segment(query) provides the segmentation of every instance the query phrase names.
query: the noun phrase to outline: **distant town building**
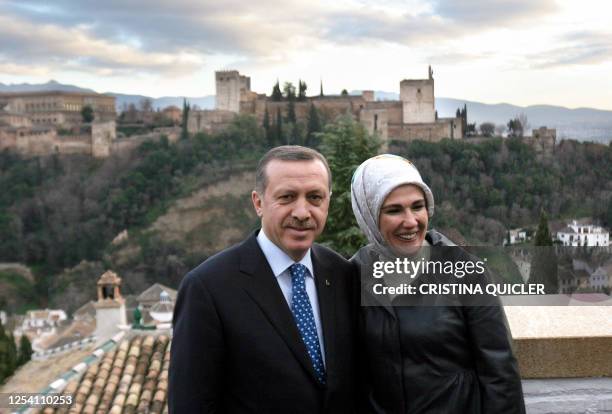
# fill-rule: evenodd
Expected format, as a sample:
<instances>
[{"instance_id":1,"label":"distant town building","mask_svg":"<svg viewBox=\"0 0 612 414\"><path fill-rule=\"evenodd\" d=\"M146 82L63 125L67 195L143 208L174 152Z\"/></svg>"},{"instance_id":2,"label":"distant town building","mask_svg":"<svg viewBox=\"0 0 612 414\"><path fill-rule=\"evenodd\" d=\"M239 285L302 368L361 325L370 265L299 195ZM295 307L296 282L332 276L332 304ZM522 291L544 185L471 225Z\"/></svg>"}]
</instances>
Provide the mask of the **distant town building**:
<instances>
[{"instance_id":1,"label":"distant town building","mask_svg":"<svg viewBox=\"0 0 612 414\"><path fill-rule=\"evenodd\" d=\"M146 325L155 321L150 312L154 306L159 303L161 297L167 298L169 303L172 304L176 301L177 291L159 283L155 283L137 296L136 301L141 312L143 325Z\"/></svg>"},{"instance_id":2,"label":"distant town building","mask_svg":"<svg viewBox=\"0 0 612 414\"><path fill-rule=\"evenodd\" d=\"M612 286L612 263L607 263L609 264L603 266L599 266L591 275L589 281L590 285L594 291L601 291L605 289L610 289Z\"/></svg>"},{"instance_id":3,"label":"distant town building","mask_svg":"<svg viewBox=\"0 0 612 414\"><path fill-rule=\"evenodd\" d=\"M182 110L176 106L172 105L163 109L162 112L163 116L167 119L171 120L175 125L179 125L181 123L182 119Z\"/></svg>"},{"instance_id":4,"label":"distant town building","mask_svg":"<svg viewBox=\"0 0 612 414\"><path fill-rule=\"evenodd\" d=\"M59 323L67 319L67 316L64 310L57 309L55 310L45 309L43 310L31 310L26 313L22 326L22 329L55 327L59 325Z\"/></svg>"},{"instance_id":5,"label":"distant town building","mask_svg":"<svg viewBox=\"0 0 612 414\"><path fill-rule=\"evenodd\" d=\"M504 242L505 245L511 245L524 242L527 241L527 232L526 230L521 228L516 228L518 229L512 229L508 231L508 236Z\"/></svg>"},{"instance_id":6,"label":"distant town building","mask_svg":"<svg viewBox=\"0 0 612 414\"><path fill-rule=\"evenodd\" d=\"M115 273L111 271L106 271L100 278L97 283L97 291L98 299L94 305L96 312L96 329L94 334L99 341L106 340L118 332L123 327L127 327L127 322L125 305L125 301L121 294L120 288L121 284L121 278Z\"/></svg>"},{"instance_id":7,"label":"distant town building","mask_svg":"<svg viewBox=\"0 0 612 414\"><path fill-rule=\"evenodd\" d=\"M170 328L171 326L170 324L172 320L174 307L173 301L167 291L162 291L160 294L159 302L151 306L149 313L152 319L157 322L158 326L162 325L163 327Z\"/></svg>"},{"instance_id":8,"label":"distant town building","mask_svg":"<svg viewBox=\"0 0 612 414\"><path fill-rule=\"evenodd\" d=\"M595 246L605 247L609 246L609 232L602 227L591 224L580 224L577 220L573 220L566 228L557 232L557 239L565 246L588 246L597 247Z\"/></svg>"}]
</instances>

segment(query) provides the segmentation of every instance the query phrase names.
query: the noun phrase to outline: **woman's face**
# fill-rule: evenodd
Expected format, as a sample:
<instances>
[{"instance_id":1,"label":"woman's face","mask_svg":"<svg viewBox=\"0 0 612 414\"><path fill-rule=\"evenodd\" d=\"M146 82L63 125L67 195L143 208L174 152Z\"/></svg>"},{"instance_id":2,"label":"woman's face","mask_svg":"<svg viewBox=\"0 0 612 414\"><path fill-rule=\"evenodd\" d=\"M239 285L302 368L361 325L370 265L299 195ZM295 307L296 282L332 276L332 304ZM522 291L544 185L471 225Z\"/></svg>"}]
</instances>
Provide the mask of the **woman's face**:
<instances>
[{"instance_id":1,"label":"woman's face","mask_svg":"<svg viewBox=\"0 0 612 414\"><path fill-rule=\"evenodd\" d=\"M417 186L408 184L400 186L394 189L387 197L383 203L380 211L379 222L379 229L383 237L394 251L400 255L410 255L416 253L423 244L428 225L428 217L426 201L423 191Z\"/></svg>"}]
</instances>

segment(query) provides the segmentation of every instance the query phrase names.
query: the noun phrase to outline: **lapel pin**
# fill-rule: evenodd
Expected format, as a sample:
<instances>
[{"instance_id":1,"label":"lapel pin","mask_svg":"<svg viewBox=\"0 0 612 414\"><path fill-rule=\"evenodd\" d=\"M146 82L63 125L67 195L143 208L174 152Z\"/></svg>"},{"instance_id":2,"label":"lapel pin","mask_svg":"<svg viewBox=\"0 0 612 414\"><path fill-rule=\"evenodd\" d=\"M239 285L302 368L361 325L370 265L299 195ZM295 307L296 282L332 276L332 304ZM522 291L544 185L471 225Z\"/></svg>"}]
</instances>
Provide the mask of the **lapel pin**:
<instances>
[{"instance_id":1,"label":"lapel pin","mask_svg":"<svg viewBox=\"0 0 612 414\"><path fill-rule=\"evenodd\" d=\"M331 284L329 280L327 279L325 279L325 285L329 287L330 285L331 287Z\"/></svg>"}]
</instances>

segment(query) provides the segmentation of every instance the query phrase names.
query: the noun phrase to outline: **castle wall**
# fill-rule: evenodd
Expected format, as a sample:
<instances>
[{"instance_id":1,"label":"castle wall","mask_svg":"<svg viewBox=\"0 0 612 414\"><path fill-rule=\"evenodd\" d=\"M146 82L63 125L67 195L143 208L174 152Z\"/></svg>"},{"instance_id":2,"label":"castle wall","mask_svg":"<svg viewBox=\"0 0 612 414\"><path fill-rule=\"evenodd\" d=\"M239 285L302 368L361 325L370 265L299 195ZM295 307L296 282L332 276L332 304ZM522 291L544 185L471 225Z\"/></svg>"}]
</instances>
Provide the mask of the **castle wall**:
<instances>
[{"instance_id":1,"label":"castle wall","mask_svg":"<svg viewBox=\"0 0 612 414\"><path fill-rule=\"evenodd\" d=\"M112 142L116 139L116 126L114 121L105 122L93 123L91 126L91 152L94 157L106 157L110 155Z\"/></svg>"},{"instance_id":2,"label":"castle wall","mask_svg":"<svg viewBox=\"0 0 612 414\"><path fill-rule=\"evenodd\" d=\"M453 119L443 119L432 123L398 124L389 124L389 135L390 139L396 139L402 141L417 139L435 142L439 141L445 138L457 139L462 137L460 123Z\"/></svg>"},{"instance_id":3,"label":"castle wall","mask_svg":"<svg viewBox=\"0 0 612 414\"><path fill-rule=\"evenodd\" d=\"M428 123L435 122L434 79L425 79L423 80L404 80L400 82L400 99L403 104L403 123Z\"/></svg>"},{"instance_id":4,"label":"castle wall","mask_svg":"<svg viewBox=\"0 0 612 414\"><path fill-rule=\"evenodd\" d=\"M388 111L383 108L373 108L371 109L365 108L361 110L359 119L361 123L370 134L378 134L379 138L385 142L388 140Z\"/></svg>"},{"instance_id":5,"label":"castle wall","mask_svg":"<svg viewBox=\"0 0 612 414\"><path fill-rule=\"evenodd\" d=\"M203 132L210 133L218 132L227 126L233 119L236 115L236 113L228 110L205 110L195 111L193 110L189 112L187 127L188 132L191 133Z\"/></svg>"}]
</instances>

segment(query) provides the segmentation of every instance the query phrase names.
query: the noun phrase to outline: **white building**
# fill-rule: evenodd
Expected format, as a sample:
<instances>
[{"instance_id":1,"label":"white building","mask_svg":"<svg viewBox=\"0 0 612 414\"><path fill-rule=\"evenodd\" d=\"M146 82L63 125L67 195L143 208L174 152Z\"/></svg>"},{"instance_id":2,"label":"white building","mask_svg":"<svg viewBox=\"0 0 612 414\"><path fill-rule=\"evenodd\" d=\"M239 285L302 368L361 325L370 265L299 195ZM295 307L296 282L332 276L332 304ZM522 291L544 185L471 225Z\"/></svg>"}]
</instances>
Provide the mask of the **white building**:
<instances>
[{"instance_id":1,"label":"white building","mask_svg":"<svg viewBox=\"0 0 612 414\"><path fill-rule=\"evenodd\" d=\"M505 241L504 239L504 244L507 245L511 245L521 243L527 241L527 231L521 228L516 228L518 229L512 229L508 231L509 241L507 237Z\"/></svg>"},{"instance_id":2,"label":"white building","mask_svg":"<svg viewBox=\"0 0 612 414\"><path fill-rule=\"evenodd\" d=\"M608 264L607 266L601 266L596 269L590 276L589 285L596 291L600 291L606 288L612 287L612 264Z\"/></svg>"},{"instance_id":3,"label":"white building","mask_svg":"<svg viewBox=\"0 0 612 414\"><path fill-rule=\"evenodd\" d=\"M46 309L44 310L32 310L27 312L22 324L22 329L25 330L35 329L40 330L48 330L58 326L61 322L66 320L67 316L64 310L54 310Z\"/></svg>"},{"instance_id":4,"label":"white building","mask_svg":"<svg viewBox=\"0 0 612 414\"><path fill-rule=\"evenodd\" d=\"M557 239L565 246L601 246L605 247L609 246L609 234L607 230L602 227L591 224L580 224L574 219L567 227L557 233Z\"/></svg>"}]
</instances>

